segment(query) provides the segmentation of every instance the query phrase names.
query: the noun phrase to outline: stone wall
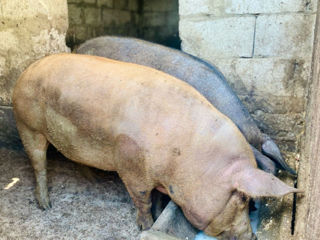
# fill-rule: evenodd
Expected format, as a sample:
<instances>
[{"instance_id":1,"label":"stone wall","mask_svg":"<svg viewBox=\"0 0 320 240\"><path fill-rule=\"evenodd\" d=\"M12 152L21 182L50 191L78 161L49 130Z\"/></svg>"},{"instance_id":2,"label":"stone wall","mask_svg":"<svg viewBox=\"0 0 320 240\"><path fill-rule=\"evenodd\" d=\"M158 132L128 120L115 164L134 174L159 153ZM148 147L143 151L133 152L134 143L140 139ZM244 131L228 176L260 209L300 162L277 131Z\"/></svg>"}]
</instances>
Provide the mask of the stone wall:
<instances>
[{"instance_id":1,"label":"stone wall","mask_svg":"<svg viewBox=\"0 0 320 240\"><path fill-rule=\"evenodd\" d=\"M42 57L53 53L69 51L65 43L65 36L68 26L67 7L66 0L10 0L10 1L0 1L0 146L5 145L19 144L19 139L15 127L12 114L11 99L12 92L15 82L23 70L33 62Z\"/></svg>"},{"instance_id":2,"label":"stone wall","mask_svg":"<svg viewBox=\"0 0 320 240\"><path fill-rule=\"evenodd\" d=\"M183 50L206 60L218 66L240 98L247 107L262 131L270 135L279 145L287 160L292 167L297 168L300 160L301 145L305 127L305 109L308 85L310 80L317 2L316 0L285 0L281 1L273 0L266 1L250 0L179 0L179 11L180 17L179 30ZM259 239L293 239L295 234L294 226L300 224L305 220L296 215L295 209L299 206L299 197L288 196L282 199L267 199L262 201L260 215L262 222L257 233ZM293 178L284 174L279 176L292 186L294 183ZM298 182L298 186L304 188Z\"/></svg>"},{"instance_id":3,"label":"stone wall","mask_svg":"<svg viewBox=\"0 0 320 240\"><path fill-rule=\"evenodd\" d=\"M165 0L68 0L69 16L69 20L70 24L67 37L67 44L72 48L88 39L99 36L106 35L129 36L141 38L167 45L179 45L178 28L178 0Z\"/></svg>"},{"instance_id":4,"label":"stone wall","mask_svg":"<svg viewBox=\"0 0 320 240\"><path fill-rule=\"evenodd\" d=\"M317 0L300 0L268 1L246 0L241 1L235 0L180 0L179 12L181 21L179 27L183 50L204 59L218 66L251 113L262 130L273 137L280 145L282 149L289 153L297 153L299 148L299 137L302 133L304 128L304 122L305 90L310 74L311 58L313 46L313 37L317 4Z\"/></svg>"},{"instance_id":5,"label":"stone wall","mask_svg":"<svg viewBox=\"0 0 320 240\"><path fill-rule=\"evenodd\" d=\"M143 0L143 4L141 14L142 19L139 26L140 28L140 32L138 36L140 38L155 42L172 47L180 48L180 40L178 30L179 19L178 10L178 0Z\"/></svg>"},{"instance_id":6,"label":"stone wall","mask_svg":"<svg viewBox=\"0 0 320 240\"><path fill-rule=\"evenodd\" d=\"M139 23L138 4L138 0L68 0L69 18L69 27L67 37L67 44L72 47L81 43L88 39L102 35L137 36Z\"/></svg>"}]
</instances>

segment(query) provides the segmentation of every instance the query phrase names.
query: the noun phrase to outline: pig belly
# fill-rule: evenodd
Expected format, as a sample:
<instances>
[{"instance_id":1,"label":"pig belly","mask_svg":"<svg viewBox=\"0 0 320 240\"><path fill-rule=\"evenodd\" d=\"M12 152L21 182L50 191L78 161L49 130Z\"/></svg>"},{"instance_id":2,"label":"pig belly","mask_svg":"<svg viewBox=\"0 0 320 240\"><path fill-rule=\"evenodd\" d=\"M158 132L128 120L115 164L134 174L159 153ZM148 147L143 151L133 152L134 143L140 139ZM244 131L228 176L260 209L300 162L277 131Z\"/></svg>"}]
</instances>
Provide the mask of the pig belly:
<instances>
[{"instance_id":1,"label":"pig belly","mask_svg":"<svg viewBox=\"0 0 320 240\"><path fill-rule=\"evenodd\" d=\"M93 136L81 131L79 128L68 119L60 114L49 108L46 115L46 124L47 126L45 135L46 135L48 141L59 151L66 157L73 161L103 170L114 171L116 170L113 163L113 144L109 142L104 141L96 136Z\"/></svg>"}]
</instances>

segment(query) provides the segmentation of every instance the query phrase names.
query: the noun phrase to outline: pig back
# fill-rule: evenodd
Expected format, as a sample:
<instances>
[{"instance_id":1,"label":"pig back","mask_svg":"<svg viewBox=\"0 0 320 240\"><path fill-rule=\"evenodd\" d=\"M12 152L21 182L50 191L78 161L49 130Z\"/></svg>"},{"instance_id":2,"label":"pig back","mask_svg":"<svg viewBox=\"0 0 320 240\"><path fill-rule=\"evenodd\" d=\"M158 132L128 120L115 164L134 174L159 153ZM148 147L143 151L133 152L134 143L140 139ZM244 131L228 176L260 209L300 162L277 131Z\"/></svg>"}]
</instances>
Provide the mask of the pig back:
<instances>
[{"instance_id":1,"label":"pig back","mask_svg":"<svg viewBox=\"0 0 320 240\"><path fill-rule=\"evenodd\" d=\"M130 62L151 67L169 74L188 83L200 92L221 112L231 119L239 128L246 137L249 142L260 149L261 137L261 133L251 116L238 97L231 88L222 74L216 67L196 57L183 52L160 45L141 40L140 39L108 36L104 36L89 40L83 44L77 49L77 53L95 55L122 61Z\"/></svg>"}]
</instances>

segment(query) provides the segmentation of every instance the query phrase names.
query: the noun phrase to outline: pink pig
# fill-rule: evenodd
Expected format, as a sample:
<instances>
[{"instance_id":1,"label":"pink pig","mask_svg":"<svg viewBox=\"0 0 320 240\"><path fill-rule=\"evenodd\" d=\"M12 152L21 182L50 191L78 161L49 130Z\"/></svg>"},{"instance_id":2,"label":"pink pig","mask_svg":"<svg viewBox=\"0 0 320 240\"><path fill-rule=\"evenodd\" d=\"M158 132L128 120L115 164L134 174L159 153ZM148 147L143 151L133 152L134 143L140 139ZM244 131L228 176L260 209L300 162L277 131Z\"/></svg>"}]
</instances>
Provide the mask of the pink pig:
<instances>
[{"instance_id":1,"label":"pink pig","mask_svg":"<svg viewBox=\"0 0 320 240\"><path fill-rule=\"evenodd\" d=\"M275 177L258 169L250 146L233 122L211 105L204 97L188 84L167 74L144 66L116 61L99 57L68 54L60 54L46 57L33 64L21 75L14 89L13 101L14 111L18 129L26 151L30 158L36 177L36 197L42 209L50 208L47 186L46 165L46 153L49 142L70 160L108 171L117 171L127 188L137 208L137 222L144 229L150 228L154 222L150 213L151 202L150 197L152 189L156 188L168 194L174 202L180 206L186 217L194 226L219 239L254 239L248 216L248 202L250 197L281 197L287 194L300 191L285 184Z\"/></svg>"}]
</instances>

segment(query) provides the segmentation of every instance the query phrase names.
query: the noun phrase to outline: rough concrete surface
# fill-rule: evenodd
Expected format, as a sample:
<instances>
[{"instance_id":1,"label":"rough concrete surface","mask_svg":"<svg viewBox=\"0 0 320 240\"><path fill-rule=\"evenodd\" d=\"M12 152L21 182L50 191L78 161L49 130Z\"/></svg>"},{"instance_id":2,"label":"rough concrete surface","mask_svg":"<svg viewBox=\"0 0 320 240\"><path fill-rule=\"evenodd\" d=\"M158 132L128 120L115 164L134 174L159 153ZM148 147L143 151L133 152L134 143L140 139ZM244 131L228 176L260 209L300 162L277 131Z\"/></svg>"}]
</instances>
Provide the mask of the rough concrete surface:
<instances>
[{"instance_id":1,"label":"rough concrete surface","mask_svg":"<svg viewBox=\"0 0 320 240\"><path fill-rule=\"evenodd\" d=\"M131 199L120 179L115 173L93 170L96 175L96 180L90 181L81 174L78 165L64 158L53 150L49 153L48 170L48 179L49 193L53 208L45 212L39 209L35 199L34 192L35 186L33 170L26 155L22 152L8 150L0 147L0 240L45 240L49 239L62 240L80 239L85 240L116 240L120 239L129 240L139 239L140 232L136 224L136 215L135 208Z\"/></svg>"},{"instance_id":2,"label":"rough concrete surface","mask_svg":"<svg viewBox=\"0 0 320 240\"><path fill-rule=\"evenodd\" d=\"M68 0L69 18L69 27L67 37L67 42L70 47L73 48L86 40L91 38L108 34L109 35L132 36L141 38L175 47L173 40L178 41L178 0L120 0L90 0Z\"/></svg>"},{"instance_id":3,"label":"rough concrete surface","mask_svg":"<svg viewBox=\"0 0 320 240\"><path fill-rule=\"evenodd\" d=\"M235 17L205 20L200 21L196 20L180 20L179 25L180 35L182 42L182 47L184 51L200 57L204 59L216 58L243 57L251 57L252 55L254 33L255 17L253 16L239 18Z\"/></svg>"},{"instance_id":4,"label":"rough concrete surface","mask_svg":"<svg viewBox=\"0 0 320 240\"><path fill-rule=\"evenodd\" d=\"M12 115L11 100L14 85L20 74L32 63L38 59L50 54L69 51L65 42L65 36L68 26L68 17L67 0L2 0L0 3L0 146L9 145L16 146L19 141L17 137L15 126Z\"/></svg>"},{"instance_id":5,"label":"rough concrete surface","mask_svg":"<svg viewBox=\"0 0 320 240\"><path fill-rule=\"evenodd\" d=\"M231 15L238 14L276 13L286 13L303 12L301 11L310 12L316 12L317 6L317 0L285 0L281 1L277 0L260 1L254 0L245 0L241 1L237 0L213 0L215 1L207 0L180 0L179 2L181 15L208 14L215 16ZM197 5L196 9L193 4Z\"/></svg>"}]
</instances>

